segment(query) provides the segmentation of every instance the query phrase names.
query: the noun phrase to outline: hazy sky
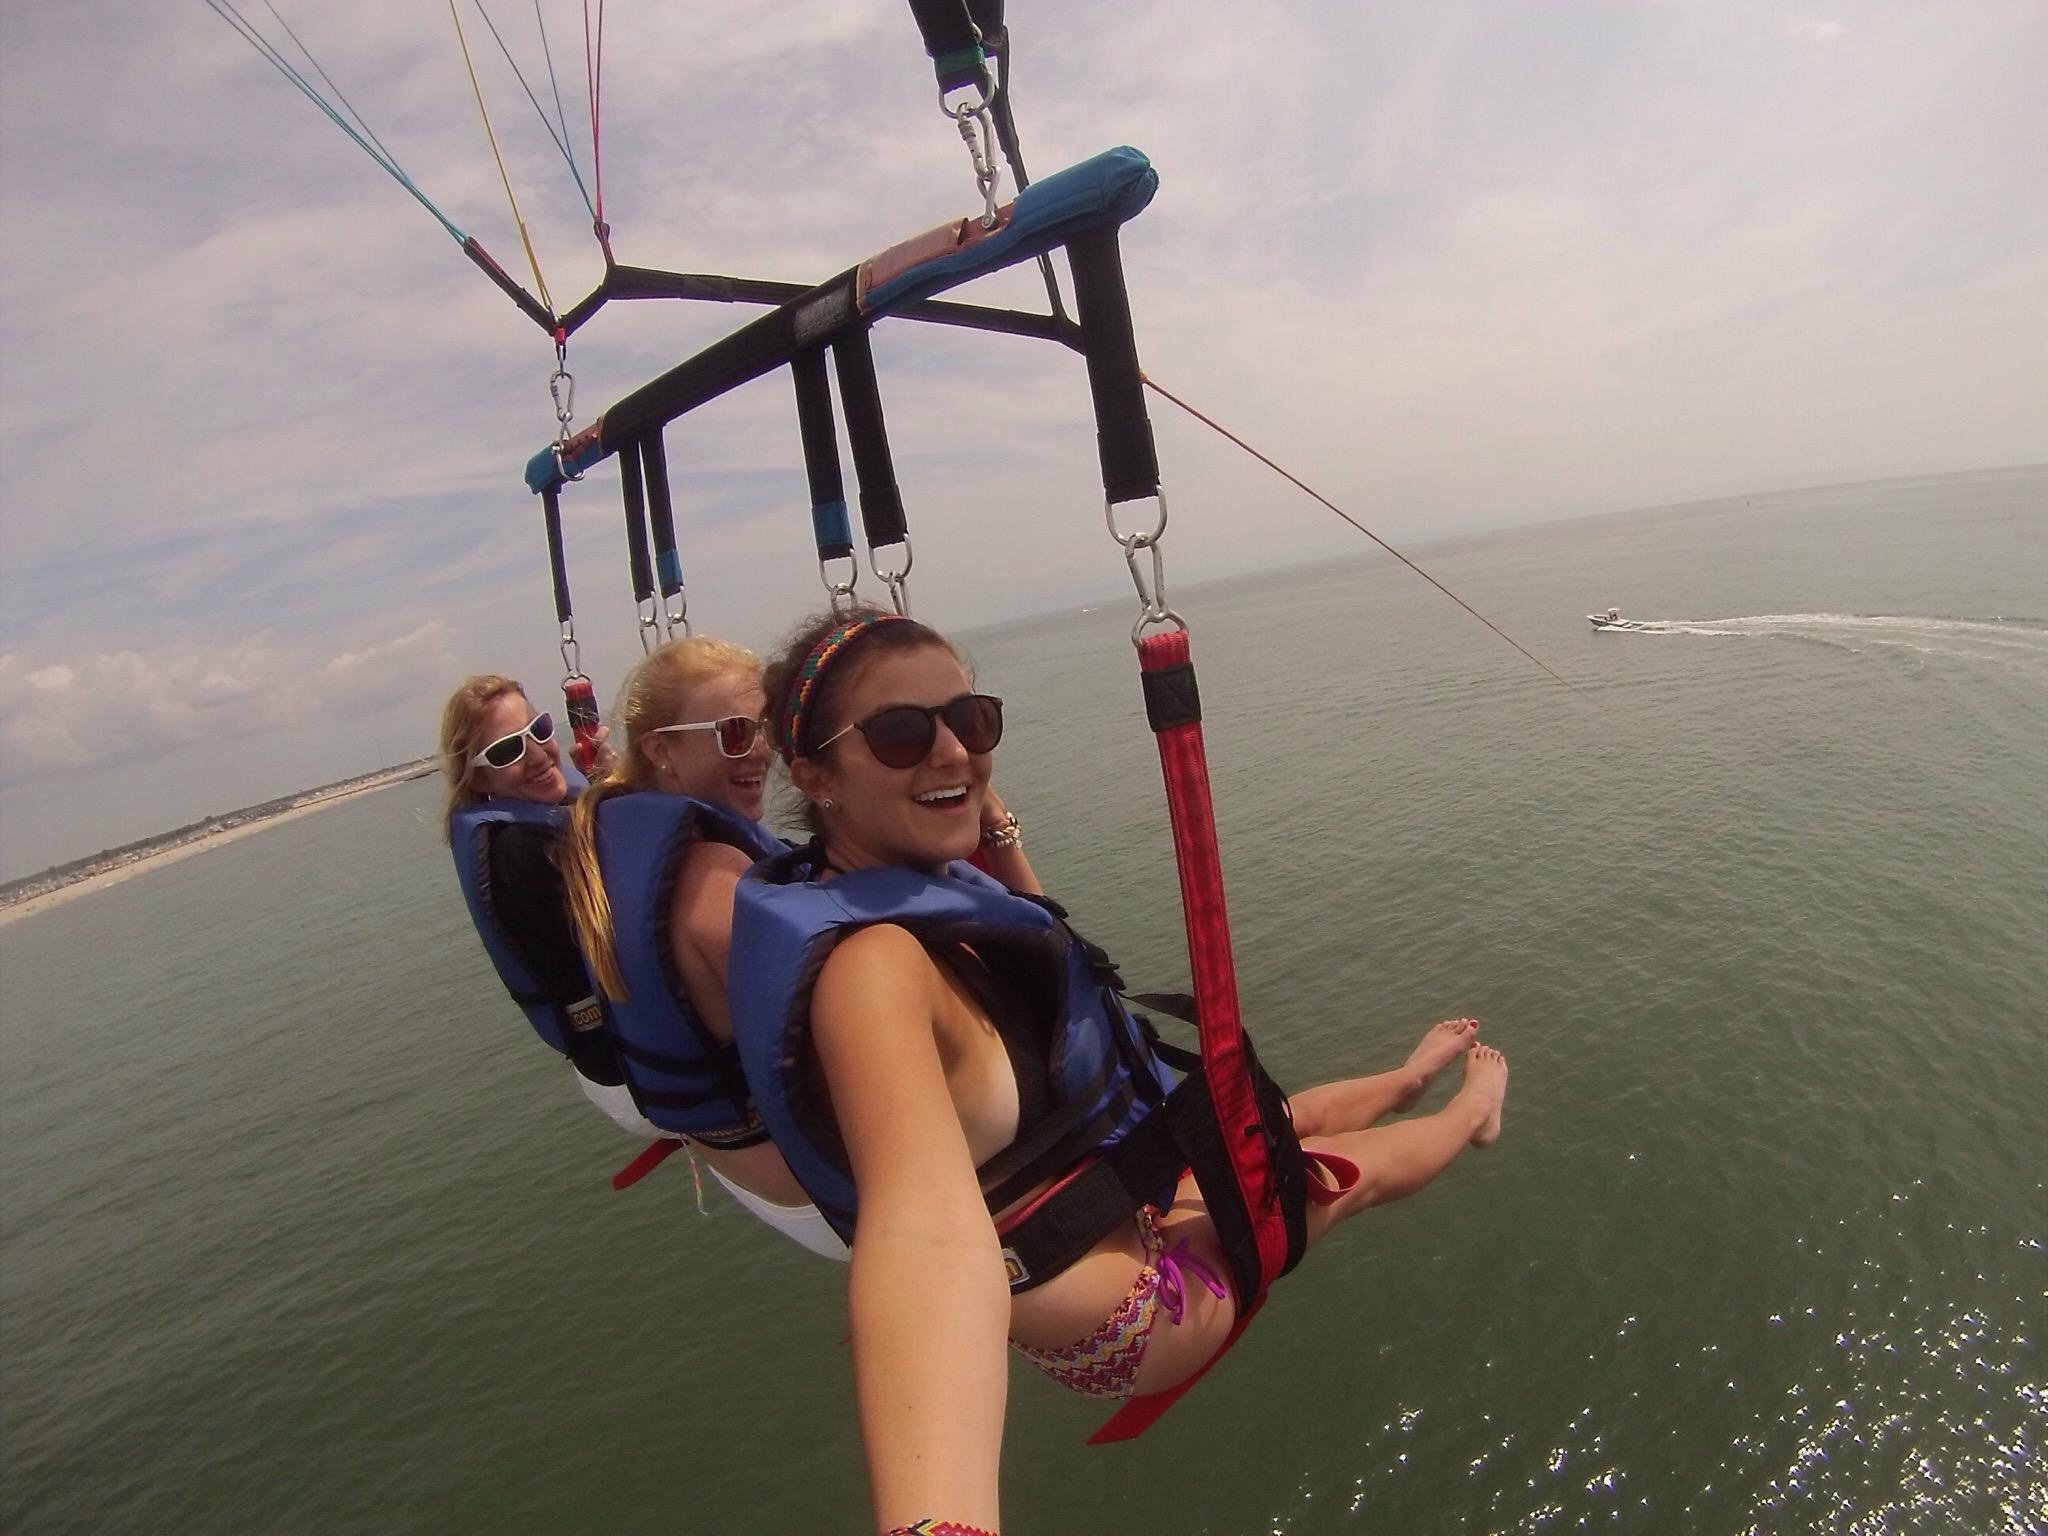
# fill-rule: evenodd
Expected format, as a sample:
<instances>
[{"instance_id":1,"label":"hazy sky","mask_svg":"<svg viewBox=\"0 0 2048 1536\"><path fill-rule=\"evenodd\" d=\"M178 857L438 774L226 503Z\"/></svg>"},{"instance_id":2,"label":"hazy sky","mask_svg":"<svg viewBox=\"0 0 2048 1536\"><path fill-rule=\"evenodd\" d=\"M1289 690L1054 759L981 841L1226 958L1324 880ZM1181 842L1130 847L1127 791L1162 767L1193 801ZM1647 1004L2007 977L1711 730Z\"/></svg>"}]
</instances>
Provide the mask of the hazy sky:
<instances>
[{"instance_id":1,"label":"hazy sky","mask_svg":"<svg viewBox=\"0 0 2048 1536\"><path fill-rule=\"evenodd\" d=\"M1161 193L1124 239L1146 366L1398 540L1741 491L2048 459L2048 5L1995 0L1798 7L1737 3L1010 3L1026 157L1040 174L1119 142L1149 152ZM518 474L551 431L548 342L473 270L441 228L201 4L18 3L0 10L0 709L0 875L12 876L199 816L429 750L438 700L463 671L508 670L549 696L558 673L537 509ZM607 8L603 195L622 261L811 281L975 204L961 146L943 119L907 9L893 0L619 0ZM875 341L916 551L920 614L965 623L1130 593L1102 524L1082 370L1060 348L889 322ZM789 384L776 375L669 430L692 612L702 627L763 643L819 600ZM428 195L515 271L524 265L445 11L422 0L278 5ZM1154 411L1175 514L1168 550L1180 581L1363 547L1355 535L1162 407ZM600 262L569 175L470 8L471 43L546 278L561 303L592 284ZM638 303L612 309L573 341L580 420L753 312ZM637 648L611 468L569 494L571 558L586 659L606 698ZM580 5L542 0L573 129L583 114ZM486 0L545 93L532 8ZM1009 273L967 295L1030 302L1029 273ZM261 0L243 11L283 37Z\"/></svg>"}]
</instances>

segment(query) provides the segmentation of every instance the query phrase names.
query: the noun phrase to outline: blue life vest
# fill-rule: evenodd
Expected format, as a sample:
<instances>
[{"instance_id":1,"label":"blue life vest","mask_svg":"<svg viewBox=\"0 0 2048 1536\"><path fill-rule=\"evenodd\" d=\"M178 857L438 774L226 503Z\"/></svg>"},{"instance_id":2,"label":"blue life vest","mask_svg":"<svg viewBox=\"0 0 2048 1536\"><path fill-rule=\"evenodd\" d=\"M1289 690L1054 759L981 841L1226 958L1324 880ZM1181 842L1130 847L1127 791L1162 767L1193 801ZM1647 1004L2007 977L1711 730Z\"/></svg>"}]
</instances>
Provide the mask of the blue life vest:
<instances>
[{"instance_id":1,"label":"blue life vest","mask_svg":"<svg viewBox=\"0 0 2048 1536\"><path fill-rule=\"evenodd\" d=\"M449 839L459 885L473 924L500 979L544 1043L568 1056L573 1033L601 1026L604 1008L594 983L577 998L556 997L547 992L528 967L495 910L490 884L490 828L507 824L535 826L560 834L567 826L571 801L587 787L587 780L566 758L561 765L570 793L561 805L547 806L515 799L487 799L460 807L449 816Z\"/></svg>"},{"instance_id":2,"label":"blue life vest","mask_svg":"<svg viewBox=\"0 0 2048 1536\"><path fill-rule=\"evenodd\" d=\"M928 946L967 945L1005 988L1047 1017L1050 1027L1044 1042L1053 1109L977 1170L991 1211L1004 1209L1044 1181L1124 1143L1162 1104L1173 1081L1147 1033L1118 997L1106 958L1073 934L1049 904L1015 894L966 863L954 863L942 877L896 868L867 869L815 882L820 853L812 846L759 865L741 880L736 897L729 970L734 1029L749 1087L780 1152L833 1229L852 1240L858 1197L837 1128L810 1081L809 1010L814 984L833 947L853 932L875 924L899 925ZM1159 1183L1103 1218L1112 1223L1171 1188L1178 1162ZM1010 1252L1014 1290L1050 1277L1022 1271Z\"/></svg>"},{"instance_id":3,"label":"blue life vest","mask_svg":"<svg viewBox=\"0 0 2048 1536\"><path fill-rule=\"evenodd\" d=\"M726 843L755 861L784 851L787 845L761 825L711 803L676 794L646 791L612 795L599 806L596 817L598 861L612 916L616 959L628 996L607 1003L622 1067L643 1114L658 1127L722 1147L751 1145L767 1137L751 1101L733 1044L718 1040L688 1006L670 957L669 922L676 877L685 854L699 840Z\"/></svg>"}]
</instances>

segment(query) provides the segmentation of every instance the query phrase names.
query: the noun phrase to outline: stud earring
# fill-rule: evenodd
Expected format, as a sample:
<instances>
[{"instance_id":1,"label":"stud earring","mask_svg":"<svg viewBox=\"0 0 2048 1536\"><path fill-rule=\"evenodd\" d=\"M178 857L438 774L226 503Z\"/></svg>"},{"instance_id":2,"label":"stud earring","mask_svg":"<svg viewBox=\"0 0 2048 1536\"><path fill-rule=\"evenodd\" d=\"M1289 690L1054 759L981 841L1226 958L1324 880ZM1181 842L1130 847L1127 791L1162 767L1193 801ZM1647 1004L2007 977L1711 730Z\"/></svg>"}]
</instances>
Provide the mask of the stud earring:
<instances>
[{"instance_id":1,"label":"stud earring","mask_svg":"<svg viewBox=\"0 0 2048 1536\"><path fill-rule=\"evenodd\" d=\"M828 811L835 808L835 801L829 797L822 797L817 802L818 809Z\"/></svg>"}]
</instances>

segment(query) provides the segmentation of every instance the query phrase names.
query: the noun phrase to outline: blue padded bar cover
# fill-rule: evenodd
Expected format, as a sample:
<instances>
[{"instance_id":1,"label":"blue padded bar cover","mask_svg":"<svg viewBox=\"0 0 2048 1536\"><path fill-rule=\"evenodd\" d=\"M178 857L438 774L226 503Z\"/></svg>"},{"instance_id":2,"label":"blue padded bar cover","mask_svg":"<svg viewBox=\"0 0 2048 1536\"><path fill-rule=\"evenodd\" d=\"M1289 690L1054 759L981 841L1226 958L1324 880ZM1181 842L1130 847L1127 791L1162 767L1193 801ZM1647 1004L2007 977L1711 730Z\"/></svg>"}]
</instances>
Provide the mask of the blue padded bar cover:
<instances>
[{"instance_id":1,"label":"blue padded bar cover","mask_svg":"<svg viewBox=\"0 0 2048 1536\"><path fill-rule=\"evenodd\" d=\"M1132 219L1150 203L1159 181L1145 154L1123 145L1036 181L1019 195L1007 226L974 244L924 262L875 287L863 296L863 305L871 318L887 312L891 307L929 297L988 272L1029 260L1066 244L1076 234L1107 225L1113 227Z\"/></svg>"},{"instance_id":2,"label":"blue padded bar cover","mask_svg":"<svg viewBox=\"0 0 2048 1536\"><path fill-rule=\"evenodd\" d=\"M671 594L685 586L683 573L678 550L672 548L659 551L656 560L659 576L665 593Z\"/></svg>"},{"instance_id":3,"label":"blue padded bar cover","mask_svg":"<svg viewBox=\"0 0 2048 1536\"><path fill-rule=\"evenodd\" d=\"M524 472L524 480L531 492L538 494L551 487L559 487L567 481L562 466L557 460L555 448L551 445L529 459ZM567 460L569 474L577 473L597 463L604 456L598 441L594 439Z\"/></svg>"}]
</instances>

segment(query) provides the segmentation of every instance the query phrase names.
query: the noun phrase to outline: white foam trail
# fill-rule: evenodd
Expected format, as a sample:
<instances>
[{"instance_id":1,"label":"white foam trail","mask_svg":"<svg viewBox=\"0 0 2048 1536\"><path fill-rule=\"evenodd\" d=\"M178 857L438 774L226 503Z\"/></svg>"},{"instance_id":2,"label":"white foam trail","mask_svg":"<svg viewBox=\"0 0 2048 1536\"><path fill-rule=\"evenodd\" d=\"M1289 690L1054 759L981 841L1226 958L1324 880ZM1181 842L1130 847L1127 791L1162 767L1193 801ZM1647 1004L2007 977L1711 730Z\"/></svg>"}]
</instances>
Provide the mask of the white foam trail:
<instances>
[{"instance_id":1,"label":"white foam trail","mask_svg":"<svg viewBox=\"0 0 2048 1536\"><path fill-rule=\"evenodd\" d=\"M1866 645L1909 650L1925 655L1953 656L1976 660L2048 661L2048 621L2028 618L1949 618L1932 616L1800 613L1740 616L1717 619L1640 620L1605 632L1612 634L1680 635L1714 638L1782 637L1814 640L1859 649Z\"/></svg>"}]
</instances>

